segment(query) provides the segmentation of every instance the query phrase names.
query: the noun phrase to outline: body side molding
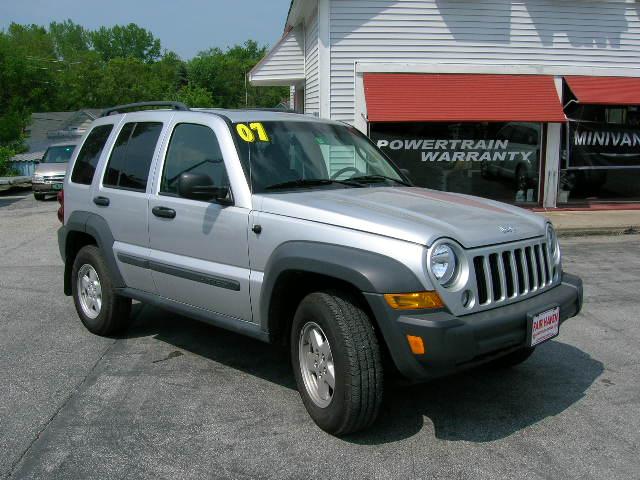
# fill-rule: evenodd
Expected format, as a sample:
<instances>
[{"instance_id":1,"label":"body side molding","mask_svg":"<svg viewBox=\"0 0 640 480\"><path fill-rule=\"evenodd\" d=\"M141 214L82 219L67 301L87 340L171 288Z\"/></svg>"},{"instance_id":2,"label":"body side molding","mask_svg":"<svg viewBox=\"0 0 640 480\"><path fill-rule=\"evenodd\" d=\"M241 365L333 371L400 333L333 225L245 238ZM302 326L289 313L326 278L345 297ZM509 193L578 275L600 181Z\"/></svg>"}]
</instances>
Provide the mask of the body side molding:
<instances>
[{"instance_id":1,"label":"body side molding","mask_svg":"<svg viewBox=\"0 0 640 480\"><path fill-rule=\"evenodd\" d=\"M223 277L203 273L190 269L175 266L164 263L137 257L134 255L119 252L116 257L123 263L143 268L189 280L210 285L217 287L235 291L240 291L240 283L234 280Z\"/></svg>"}]
</instances>

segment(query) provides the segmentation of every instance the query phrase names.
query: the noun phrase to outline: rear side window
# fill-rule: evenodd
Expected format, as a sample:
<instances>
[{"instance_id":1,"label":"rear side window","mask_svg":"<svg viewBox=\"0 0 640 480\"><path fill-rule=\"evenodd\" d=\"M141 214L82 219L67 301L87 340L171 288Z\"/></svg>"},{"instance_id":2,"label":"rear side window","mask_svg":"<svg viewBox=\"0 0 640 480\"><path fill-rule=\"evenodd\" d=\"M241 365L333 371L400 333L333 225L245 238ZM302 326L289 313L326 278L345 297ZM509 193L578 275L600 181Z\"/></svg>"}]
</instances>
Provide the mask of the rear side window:
<instances>
[{"instance_id":1,"label":"rear side window","mask_svg":"<svg viewBox=\"0 0 640 480\"><path fill-rule=\"evenodd\" d=\"M75 183L90 185L92 182L96 167L106 142L113 128L113 125L102 125L96 127L90 132L79 153L72 172L71 181Z\"/></svg>"},{"instance_id":2,"label":"rear side window","mask_svg":"<svg viewBox=\"0 0 640 480\"><path fill-rule=\"evenodd\" d=\"M148 179L150 167L158 139L162 130L163 123L157 122L139 122L125 124L119 134L108 162L103 181L104 186L145 192Z\"/></svg>"},{"instance_id":3,"label":"rear side window","mask_svg":"<svg viewBox=\"0 0 640 480\"><path fill-rule=\"evenodd\" d=\"M215 133L207 126L185 123L176 126L172 135L167 153L161 182L160 193L167 195L177 195L177 186L180 175L188 172L208 175L215 186L230 186L226 171L221 150Z\"/></svg>"}]
</instances>

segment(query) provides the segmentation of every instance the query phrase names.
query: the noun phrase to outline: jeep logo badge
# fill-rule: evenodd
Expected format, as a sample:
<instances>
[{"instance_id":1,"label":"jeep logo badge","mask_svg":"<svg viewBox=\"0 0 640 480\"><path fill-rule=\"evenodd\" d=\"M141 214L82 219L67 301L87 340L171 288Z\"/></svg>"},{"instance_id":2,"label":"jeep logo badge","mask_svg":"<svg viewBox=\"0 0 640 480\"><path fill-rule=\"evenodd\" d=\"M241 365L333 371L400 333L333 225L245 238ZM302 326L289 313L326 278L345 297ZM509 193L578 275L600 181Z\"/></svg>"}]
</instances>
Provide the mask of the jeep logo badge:
<instances>
[{"instance_id":1,"label":"jeep logo badge","mask_svg":"<svg viewBox=\"0 0 640 480\"><path fill-rule=\"evenodd\" d=\"M505 234L509 233L513 233L515 232L515 228L513 226L509 225L499 225L498 227L501 232Z\"/></svg>"}]
</instances>

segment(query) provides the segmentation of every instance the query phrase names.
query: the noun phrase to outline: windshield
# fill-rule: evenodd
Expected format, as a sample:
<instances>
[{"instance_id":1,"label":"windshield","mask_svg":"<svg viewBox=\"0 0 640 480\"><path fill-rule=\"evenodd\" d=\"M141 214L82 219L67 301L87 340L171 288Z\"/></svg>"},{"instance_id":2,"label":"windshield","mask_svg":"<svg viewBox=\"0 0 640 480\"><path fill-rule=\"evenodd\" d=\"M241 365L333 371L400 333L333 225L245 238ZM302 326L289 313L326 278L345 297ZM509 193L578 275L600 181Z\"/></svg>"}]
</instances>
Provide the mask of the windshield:
<instances>
[{"instance_id":1,"label":"windshield","mask_svg":"<svg viewBox=\"0 0 640 480\"><path fill-rule=\"evenodd\" d=\"M75 147L75 145L69 145L67 146L60 146L50 147L46 152L41 162L42 163L65 163L69 161L71 157Z\"/></svg>"},{"instance_id":2,"label":"windshield","mask_svg":"<svg viewBox=\"0 0 640 480\"><path fill-rule=\"evenodd\" d=\"M252 191L256 193L272 192L278 190L309 188L352 188L368 186L380 186L407 185L406 179L399 173L398 169L359 132L351 127L318 122L296 121L279 121L277 122L264 122L240 123L233 125L233 133L236 137L240 157L246 172L250 172Z\"/></svg>"}]
</instances>

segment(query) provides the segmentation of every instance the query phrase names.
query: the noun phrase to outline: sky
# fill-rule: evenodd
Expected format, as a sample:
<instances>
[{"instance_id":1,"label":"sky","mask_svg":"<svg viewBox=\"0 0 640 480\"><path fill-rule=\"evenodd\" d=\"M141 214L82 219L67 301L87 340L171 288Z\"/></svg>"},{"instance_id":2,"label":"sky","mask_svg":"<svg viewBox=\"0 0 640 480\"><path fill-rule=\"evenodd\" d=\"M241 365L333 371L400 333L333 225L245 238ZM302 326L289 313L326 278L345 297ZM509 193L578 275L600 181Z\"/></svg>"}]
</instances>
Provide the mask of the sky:
<instances>
[{"instance_id":1,"label":"sky","mask_svg":"<svg viewBox=\"0 0 640 480\"><path fill-rule=\"evenodd\" d=\"M223 48L254 38L259 44L272 46L282 35L290 0L82 0L0 0L0 29L6 29L11 22L46 25L53 21L61 21L69 19L90 29L118 24L135 23L151 31L162 43L163 48L174 51L184 59L189 59L201 51L213 47Z\"/></svg>"}]
</instances>

